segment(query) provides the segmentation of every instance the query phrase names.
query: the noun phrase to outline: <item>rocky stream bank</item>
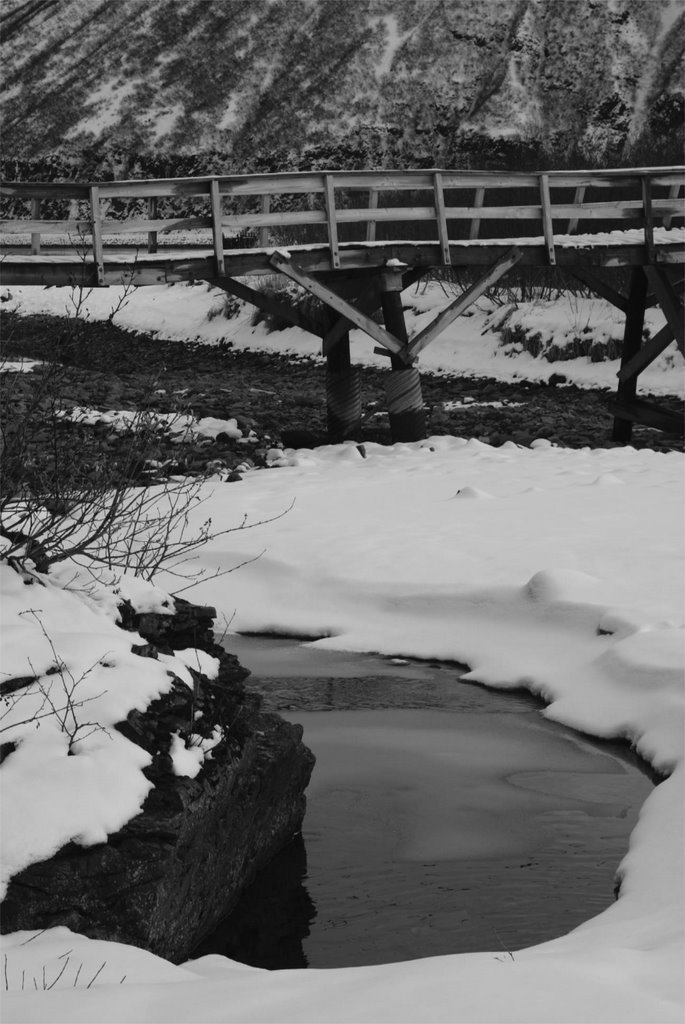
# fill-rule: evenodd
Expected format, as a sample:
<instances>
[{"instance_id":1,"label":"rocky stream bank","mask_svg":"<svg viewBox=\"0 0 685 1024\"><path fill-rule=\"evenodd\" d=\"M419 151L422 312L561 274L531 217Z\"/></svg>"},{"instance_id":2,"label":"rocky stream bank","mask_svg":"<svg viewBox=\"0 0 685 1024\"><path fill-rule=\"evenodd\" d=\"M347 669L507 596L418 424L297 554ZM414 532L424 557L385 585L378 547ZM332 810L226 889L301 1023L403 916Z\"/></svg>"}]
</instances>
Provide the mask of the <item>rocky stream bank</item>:
<instances>
[{"instance_id":1,"label":"rocky stream bank","mask_svg":"<svg viewBox=\"0 0 685 1024\"><path fill-rule=\"evenodd\" d=\"M267 453L275 447L312 447L326 442L325 367L323 361L192 343L166 342L123 330L108 322L75 322L47 316L22 317L4 313L3 320L3 359L52 359L60 366L59 401L63 407L108 410L141 410L235 420L238 430L182 444L168 443L160 455L182 462L177 468L195 475L219 471L232 480L240 480L245 471L268 465ZM612 418L607 409L608 392L568 385L562 362L549 384L527 382L505 383L493 379L422 374L428 433L473 437L497 447L508 440L524 446L540 436L566 447L611 447ZM362 440L391 443L385 403L386 370L361 367L363 413ZM40 387L41 367L30 373L11 373L11 385L5 389L5 415L11 417L14 409L25 408ZM632 443L636 447L683 451L683 440L645 427L635 426ZM125 442L109 423L103 422L88 428L89 440L114 456ZM683 411L682 397L660 399L672 409ZM40 431L33 431L31 443L43 444L48 436L41 441ZM86 429L83 424L72 427L76 435Z\"/></svg>"},{"instance_id":2,"label":"rocky stream bank","mask_svg":"<svg viewBox=\"0 0 685 1024\"><path fill-rule=\"evenodd\" d=\"M147 659L190 646L200 648L220 660L219 676L212 680L191 669L194 687L174 678L172 689L141 712L133 711L117 728L130 740L148 751L152 759L145 773L153 785L141 812L105 842L85 848L71 842L48 860L30 865L11 880L2 908L2 932L65 926L92 938L112 940L138 946L175 962L182 962L234 907L257 873L300 832L305 810L305 793L314 763L313 754L302 744L302 728L262 709L261 698L243 685L249 672L212 640L213 611L176 599L176 611L171 615L137 614L126 604L121 609L122 627L136 631L146 642L133 650ZM223 736L195 778L175 774L170 753L172 736L189 731L221 732Z\"/></svg>"}]
</instances>

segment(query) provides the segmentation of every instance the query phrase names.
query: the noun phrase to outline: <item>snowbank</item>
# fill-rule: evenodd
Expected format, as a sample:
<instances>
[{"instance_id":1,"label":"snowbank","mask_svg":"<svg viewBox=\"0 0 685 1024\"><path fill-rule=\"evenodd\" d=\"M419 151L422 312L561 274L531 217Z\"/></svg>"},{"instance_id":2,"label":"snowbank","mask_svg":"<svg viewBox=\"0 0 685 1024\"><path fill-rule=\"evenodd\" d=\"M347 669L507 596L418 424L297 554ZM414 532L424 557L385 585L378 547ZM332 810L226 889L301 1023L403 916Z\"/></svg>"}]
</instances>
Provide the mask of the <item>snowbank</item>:
<instances>
[{"instance_id":1,"label":"snowbank","mask_svg":"<svg viewBox=\"0 0 685 1024\"><path fill-rule=\"evenodd\" d=\"M145 643L139 635L117 627L117 598L112 589L90 581L89 587L74 567L62 566L55 579L37 576L25 578L0 561L0 581L3 597L2 646L2 680L23 680L24 686L4 693L0 707L1 743L14 746L1 768L3 827L0 839L0 898L10 878L31 863L49 858L70 841L86 847L103 842L139 812L152 785L142 771L152 760L148 753L113 728L133 710L144 711L150 703L171 688L173 674L192 683L185 666L192 663L216 674L215 660L192 650L159 661L135 655L132 646ZM139 610L170 614L169 597L150 585L135 579L118 585L119 600L130 596ZM199 751L201 761L207 751Z\"/></svg>"},{"instance_id":2,"label":"snowbank","mask_svg":"<svg viewBox=\"0 0 685 1024\"><path fill-rule=\"evenodd\" d=\"M234 574L201 583L193 597L233 613L235 630L270 630L304 636L325 647L465 661L473 679L498 687L526 686L548 700L546 715L599 736L624 736L668 778L648 797L621 867L621 898L607 910L565 936L531 949L487 952L336 971L257 971L213 955L177 968L128 947L93 942L60 929L36 936L5 936L6 1018L13 1021L452 1022L665 1022L682 1020L683 828L683 455L642 450L565 450L541 441L529 449L439 437L406 446L332 446L314 451L286 452L283 468L246 474L239 491L240 512L255 522L295 506L277 522L222 537L202 552L201 563L209 573L266 553ZM236 517L236 487L219 483L208 487L203 513L222 521ZM68 605L70 630L91 625Z\"/></svg>"}]
</instances>

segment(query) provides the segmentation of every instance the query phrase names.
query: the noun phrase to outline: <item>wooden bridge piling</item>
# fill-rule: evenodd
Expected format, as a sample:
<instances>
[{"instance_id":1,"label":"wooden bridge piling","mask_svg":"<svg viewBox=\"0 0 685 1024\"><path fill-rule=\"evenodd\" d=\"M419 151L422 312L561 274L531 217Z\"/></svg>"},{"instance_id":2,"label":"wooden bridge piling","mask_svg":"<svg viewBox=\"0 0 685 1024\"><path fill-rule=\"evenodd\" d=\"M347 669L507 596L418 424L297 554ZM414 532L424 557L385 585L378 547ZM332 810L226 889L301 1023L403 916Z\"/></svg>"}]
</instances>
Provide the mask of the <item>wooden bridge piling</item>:
<instances>
[{"instance_id":1,"label":"wooden bridge piling","mask_svg":"<svg viewBox=\"0 0 685 1024\"><path fill-rule=\"evenodd\" d=\"M361 440L362 417L361 385L359 368L352 365L351 360L349 331L346 331L336 345L331 348L326 356L326 386L327 426L329 438L332 443L347 440ZM329 322L333 320L331 315Z\"/></svg>"},{"instance_id":2,"label":"wooden bridge piling","mask_svg":"<svg viewBox=\"0 0 685 1024\"><path fill-rule=\"evenodd\" d=\"M386 401L392 442L409 442L421 440L427 436L425 412L419 372L417 367L408 365L407 356L390 353L391 368L386 383ZM398 338L407 352L409 344L401 295L403 287L403 272L408 268L402 266L385 270L381 276L381 297L384 321L387 329L394 337Z\"/></svg>"},{"instance_id":3,"label":"wooden bridge piling","mask_svg":"<svg viewBox=\"0 0 685 1024\"><path fill-rule=\"evenodd\" d=\"M627 306L623 342L621 366L625 366L640 351L646 306L647 288L647 279L642 267L635 267L632 271ZM627 379L619 379L616 401L617 406L624 405L629 406L636 396L637 374ZM611 439L628 444L632 435L632 423L630 419L615 415Z\"/></svg>"}]
</instances>

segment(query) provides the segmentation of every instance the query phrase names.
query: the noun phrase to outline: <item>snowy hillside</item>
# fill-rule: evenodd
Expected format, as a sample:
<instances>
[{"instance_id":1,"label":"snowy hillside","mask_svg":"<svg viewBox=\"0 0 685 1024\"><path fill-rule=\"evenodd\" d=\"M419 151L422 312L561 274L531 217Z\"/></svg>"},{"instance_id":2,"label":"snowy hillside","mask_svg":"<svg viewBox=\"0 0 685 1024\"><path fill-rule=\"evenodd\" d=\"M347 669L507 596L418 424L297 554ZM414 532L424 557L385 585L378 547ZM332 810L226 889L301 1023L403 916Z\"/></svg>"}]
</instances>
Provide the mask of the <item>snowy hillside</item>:
<instances>
[{"instance_id":1,"label":"snowy hillside","mask_svg":"<svg viewBox=\"0 0 685 1024\"><path fill-rule=\"evenodd\" d=\"M320 157L339 166L345 161L368 166L481 163L499 150L482 142L500 138L502 159L516 159L516 140L562 156L575 147L592 160L617 160L649 127L658 146L667 145L682 116L684 14L677 0L518 0L508 3L467 0L212 0L123 0L98 5L89 0L5 0L2 27L4 149L7 156L42 156L47 152L107 146L116 162L136 153L219 151L242 167L257 158L299 161L304 147L318 147Z\"/></svg>"}]
</instances>

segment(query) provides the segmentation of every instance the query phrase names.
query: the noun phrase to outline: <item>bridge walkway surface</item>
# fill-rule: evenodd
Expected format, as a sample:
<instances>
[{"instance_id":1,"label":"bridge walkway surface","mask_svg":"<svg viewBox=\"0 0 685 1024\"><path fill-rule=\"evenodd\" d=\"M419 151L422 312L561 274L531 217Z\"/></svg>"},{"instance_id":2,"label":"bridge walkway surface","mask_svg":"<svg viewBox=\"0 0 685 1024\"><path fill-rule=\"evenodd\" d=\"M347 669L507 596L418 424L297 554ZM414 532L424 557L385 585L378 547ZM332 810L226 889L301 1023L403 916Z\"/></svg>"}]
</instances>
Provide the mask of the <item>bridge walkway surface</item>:
<instances>
[{"instance_id":1,"label":"bridge walkway surface","mask_svg":"<svg viewBox=\"0 0 685 1024\"><path fill-rule=\"evenodd\" d=\"M418 360L421 352L490 288L517 268L546 268L546 273L571 275L625 313L623 351L616 395L610 400L614 440L629 442L634 421L682 435L682 419L672 411L637 397L638 375L673 342L684 352L683 267L685 261L685 166L596 171L558 171L521 173L432 170L299 172L167 179L88 182L1 182L0 275L3 284L102 287L113 285L146 286L203 279L320 337L327 362L328 431L335 440L358 436L361 420L359 377L350 360L349 329L360 328L391 361L386 395L393 439L414 441L426 435ZM400 293L426 274L453 268L469 281L462 293L413 338L407 336ZM292 308L256 287L255 277L282 274L320 302ZM645 309L658 304L665 317L664 328L645 342L643 335ZM383 325L374 317L382 309Z\"/></svg>"}]
</instances>

